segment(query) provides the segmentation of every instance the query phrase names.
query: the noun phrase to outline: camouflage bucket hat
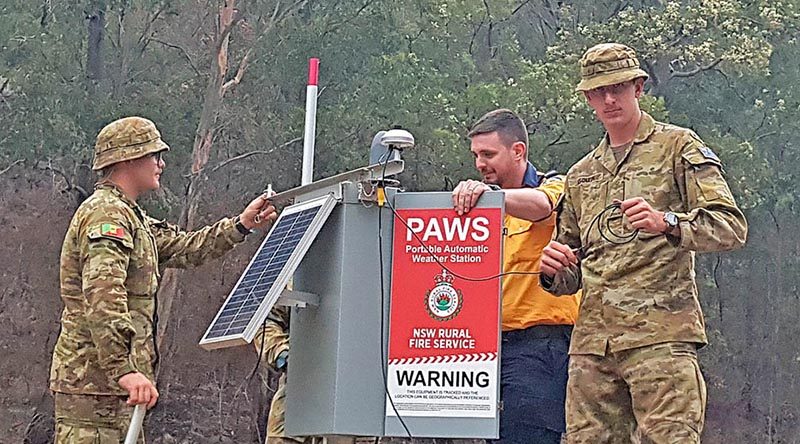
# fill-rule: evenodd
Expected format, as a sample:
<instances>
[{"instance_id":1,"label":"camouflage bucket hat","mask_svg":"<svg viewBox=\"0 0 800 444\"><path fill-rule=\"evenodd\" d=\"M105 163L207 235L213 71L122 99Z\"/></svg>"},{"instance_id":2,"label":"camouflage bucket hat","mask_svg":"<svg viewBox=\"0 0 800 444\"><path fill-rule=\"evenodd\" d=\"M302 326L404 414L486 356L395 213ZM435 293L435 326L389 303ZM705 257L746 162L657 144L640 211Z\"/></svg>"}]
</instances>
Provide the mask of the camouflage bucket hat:
<instances>
[{"instance_id":1,"label":"camouflage bucket hat","mask_svg":"<svg viewBox=\"0 0 800 444\"><path fill-rule=\"evenodd\" d=\"M627 46L616 43L603 43L588 49L580 60L581 74L582 79L576 89L578 91L586 91L639 78L649 78L648 74L640 68L640 64L633 49Z\"/></svg>"},{"instance_id":2,"label":"camouflage bucket hat","mask_svg":"<svg viewBox=\"0 0 800 444\"><path fill-rule=\"evenodd\" d=\"M115 121L104 127L99 133L96 140L92 170L96 171L119 162L136 159L152 153L169 150L169 146L161 140L161 136L154 123L147 119L139 117L126 117Z\"/></svg>"}]
</instances>

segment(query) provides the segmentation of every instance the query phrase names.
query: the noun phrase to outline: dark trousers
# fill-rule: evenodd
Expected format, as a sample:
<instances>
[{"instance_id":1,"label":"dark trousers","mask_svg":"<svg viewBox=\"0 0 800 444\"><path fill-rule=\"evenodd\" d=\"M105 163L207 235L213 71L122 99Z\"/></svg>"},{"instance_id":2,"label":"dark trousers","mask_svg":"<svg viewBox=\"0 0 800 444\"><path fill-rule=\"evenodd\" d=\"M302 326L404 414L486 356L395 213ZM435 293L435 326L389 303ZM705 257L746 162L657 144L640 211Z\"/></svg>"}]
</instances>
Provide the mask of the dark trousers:
<instances>
[{"instance_id":1,"label":"dark trousers","mask_svg":"<svg viewBox=\"0 0 800 444\"><path fill-rule=\"evenodd\" d=\"M565 429L565 409L566 387L568 372L568 352L572 326L536 326L525 329L502 332L501 378L501 399L503 407L500 418L500 439L492 442L496 444L558 444Z\"/></svg>"}]
</instances>

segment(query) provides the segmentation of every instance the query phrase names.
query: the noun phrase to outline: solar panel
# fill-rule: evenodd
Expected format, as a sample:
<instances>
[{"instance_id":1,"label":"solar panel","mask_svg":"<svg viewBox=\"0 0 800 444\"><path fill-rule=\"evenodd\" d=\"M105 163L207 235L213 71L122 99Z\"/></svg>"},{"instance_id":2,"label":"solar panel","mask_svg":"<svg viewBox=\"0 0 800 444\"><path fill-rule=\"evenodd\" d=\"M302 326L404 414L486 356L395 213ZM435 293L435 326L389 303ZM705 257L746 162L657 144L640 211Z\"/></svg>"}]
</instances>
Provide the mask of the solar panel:
<instances>
[{"instance_id":1,"label":"solar panel","mask_svg":"<svg viewBox=\"0 0 800 444\"><path fill-rule=\"evenodd\" d=\"M293 205L284 209L206 331L199 345L206 350L250 343L267 316L336 204L336 200L331 194L324 197Z\"/></svg>"}]
</instances>

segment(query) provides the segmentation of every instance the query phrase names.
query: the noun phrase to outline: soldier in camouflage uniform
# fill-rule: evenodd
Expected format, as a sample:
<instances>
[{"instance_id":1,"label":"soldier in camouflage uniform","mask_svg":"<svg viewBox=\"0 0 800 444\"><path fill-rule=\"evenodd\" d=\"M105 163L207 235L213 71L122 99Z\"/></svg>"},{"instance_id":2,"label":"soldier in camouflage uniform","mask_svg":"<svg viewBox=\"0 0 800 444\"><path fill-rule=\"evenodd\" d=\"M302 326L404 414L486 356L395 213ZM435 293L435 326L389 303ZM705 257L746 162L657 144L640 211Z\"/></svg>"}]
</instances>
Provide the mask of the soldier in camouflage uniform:
<instances>
[{"instance_id":1,"label":"soldier in camouflage uniform","mask_svg":"<svg viewBox=\"0 0 800 444\"><path fill-rule=\"evenodd\" d=\"M568 443L623 443L638 439L646 443L699 443L704 421L706 389L698 364L696 350L707 343L695 280L695 252L729 251L744 245L748 226L724 179L720 159L691 130L658 122L639 109L639 100L647 74L642 70L633 50L621 44L600 44L588 50L580 61L582 80L578 86L608 132L598 146L569 170L563 199L560 204L556 239L545 249L541 267L543 286L554 294L572 294L580 287L584 288L579 317L572 336L566 406ZM638 228L638 236L629 242L610 234L608 228L618 234ZM606 213L608 225L597 217L611 204L618 206Z\"/></svg>"},{"instance_id":2,"label":"soldier in camouflage uniform","mask_svg":"<svg viewBox=\"0 0 800 444\"><path fill-rule=\"evenodd\" d=\"M165 165L161 155L169 149L152 121L138 117L129 117L112 122L100 131L96 141L93 169L101 174L94 193L78 208L67 231L61 254L61 297L64 304L61 320L61 330L53 354L49 385L55 397L56 442L60 444L99 443L103 444L120 443L124 438L135 403L154 406L158 397L154 379L154 368L157 358L154 339L156 310L156 298L161 269L201 264L230 250L254 228L266 228L277 216L265 195L255 199L236 218L225 218L214 224L192 232L185 232L176 226L148 217L135 200L144 193L158 188L160 175Z\"/></svg>"},{"instance_id":3,"label":"soldier in camouflage uniform","mask_svg":"<svg viewBox=\"0 0 800 444\"><path fill-rule=\"evenodd\" d=\"M305 442L299 438L286 437L284 430L285 421L286 377L289 349L289 307L275 306L268 316L263 331L258 333L254 341L254 345L261 358L262 378L266 383L269 379L267 369L272 368L280 373L278 385L271 402L267 425L267 435L266 444L293 444Z\"/></svg>"},{"instance_id":4,"label":"soldier in camouflage uniform","mask_svg":"<svg viewBox=\"0 0 800 444\"><path fill-rule=\"evenodd\" d=\"M268 369L273 369L280 373L278 385L272 398L268 418L265 444L315 444L319 443L336 444L375 443L372 439L363 441L352 437L329 437L325 440L320 437L294 437L286 436L285 431L286 386L289 351L289 320L290 308L285 306L275 306L268 316L264 328L256 336L253 343L261 358L262 379L265 383L269 381Z\"/></svg>"}]
</instances>

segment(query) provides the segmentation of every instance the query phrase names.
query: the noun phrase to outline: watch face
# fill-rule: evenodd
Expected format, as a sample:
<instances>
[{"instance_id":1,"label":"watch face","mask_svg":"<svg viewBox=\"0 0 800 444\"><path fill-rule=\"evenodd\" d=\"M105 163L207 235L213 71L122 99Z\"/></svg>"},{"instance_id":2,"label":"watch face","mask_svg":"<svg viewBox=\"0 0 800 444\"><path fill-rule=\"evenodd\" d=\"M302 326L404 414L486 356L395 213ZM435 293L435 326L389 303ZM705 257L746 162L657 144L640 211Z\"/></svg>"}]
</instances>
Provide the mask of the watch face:
<instances>
[{"instance_id":1,"label":"watch face","mask_svg":"<svg viewBox=\"0 0 800 444\"><path fill-rule=\"evenodd\" d=\"M668 213L665 213L664 218L665 222L670 226L673 227L678 225L678 219L676 214L670 212L666 212Z\"/></svg>"}]
</instances>

